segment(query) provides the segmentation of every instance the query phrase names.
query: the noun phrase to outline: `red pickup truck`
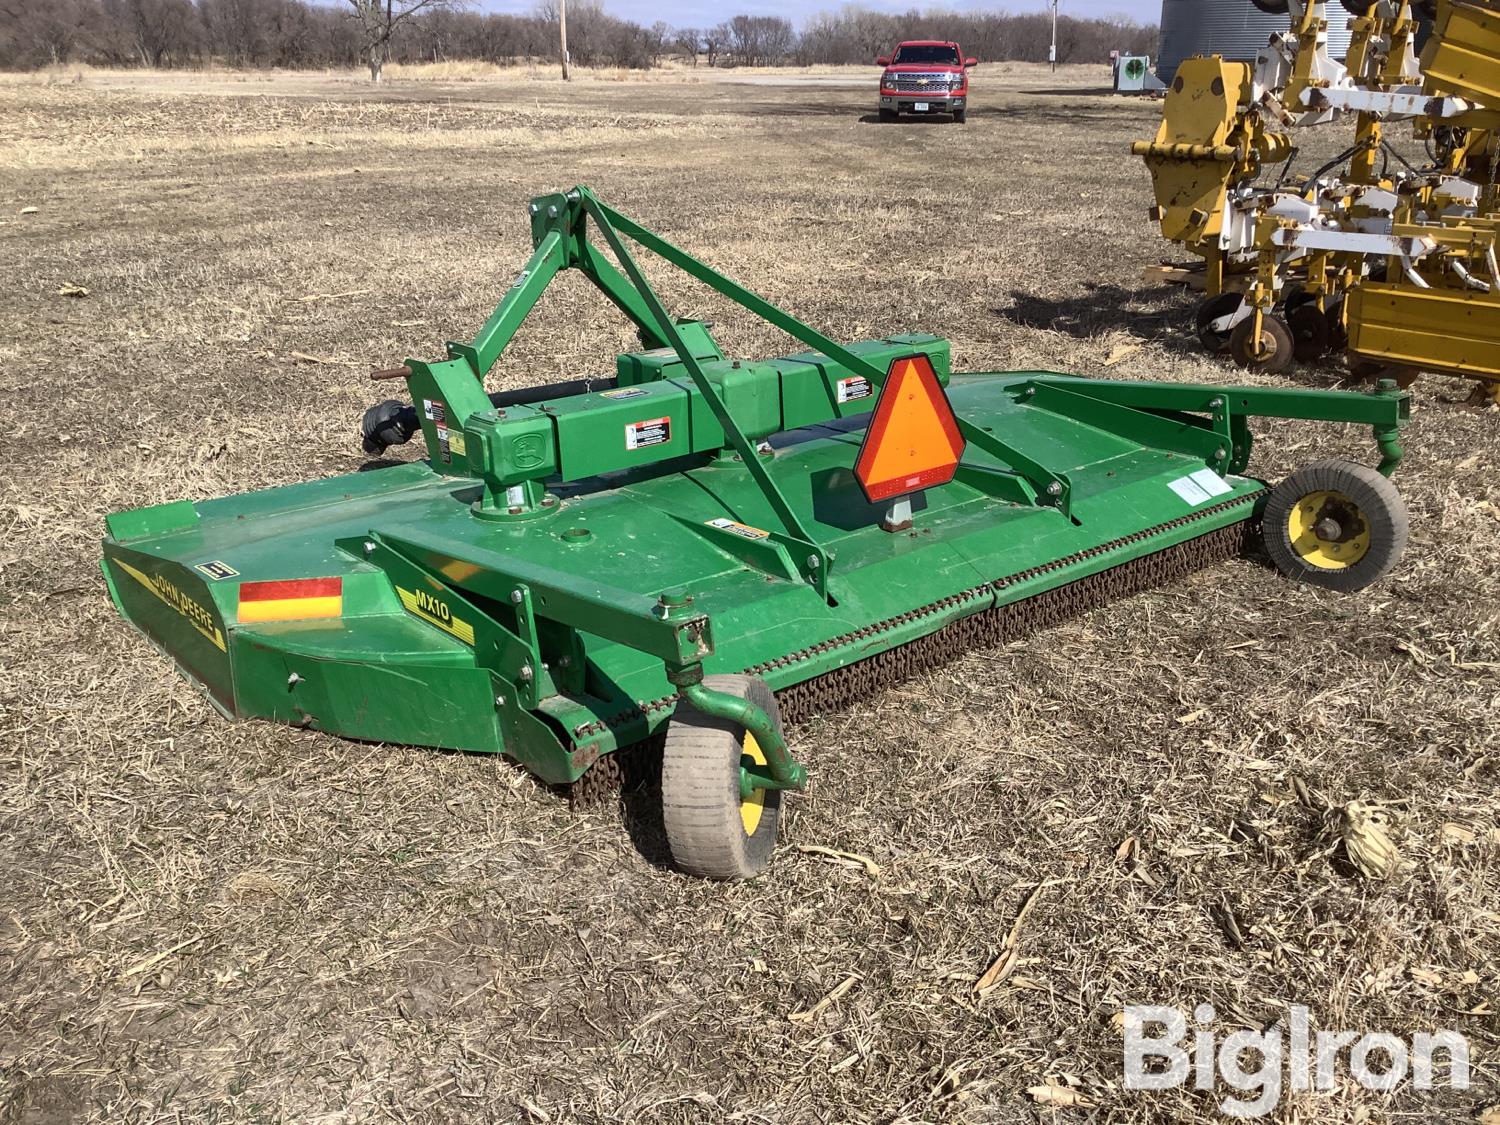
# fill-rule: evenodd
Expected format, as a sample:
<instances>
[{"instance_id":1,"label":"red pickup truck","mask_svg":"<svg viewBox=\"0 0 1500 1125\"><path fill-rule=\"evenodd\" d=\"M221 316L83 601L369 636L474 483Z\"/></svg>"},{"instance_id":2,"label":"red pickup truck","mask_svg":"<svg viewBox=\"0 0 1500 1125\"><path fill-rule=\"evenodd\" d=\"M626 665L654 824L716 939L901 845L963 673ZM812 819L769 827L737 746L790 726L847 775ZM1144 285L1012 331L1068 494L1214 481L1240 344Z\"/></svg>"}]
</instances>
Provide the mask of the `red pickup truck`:
<instances>
[{"instance_id":1,"label":"red pickup truck","mask_svg":"<svg viewBox=\"0 0 1500 1125\"><path fill-rule=\"evenodd\" d=\"M879 115L882 120L893 120L902 114L949 114L956 123L965 123L968 104L968 69L977 65L977 58L964 58L957 43L936 41L908 41L900 44L892 56L876 58L876 64L885 68L880 83Z\"/></svg>"}]
</instances>

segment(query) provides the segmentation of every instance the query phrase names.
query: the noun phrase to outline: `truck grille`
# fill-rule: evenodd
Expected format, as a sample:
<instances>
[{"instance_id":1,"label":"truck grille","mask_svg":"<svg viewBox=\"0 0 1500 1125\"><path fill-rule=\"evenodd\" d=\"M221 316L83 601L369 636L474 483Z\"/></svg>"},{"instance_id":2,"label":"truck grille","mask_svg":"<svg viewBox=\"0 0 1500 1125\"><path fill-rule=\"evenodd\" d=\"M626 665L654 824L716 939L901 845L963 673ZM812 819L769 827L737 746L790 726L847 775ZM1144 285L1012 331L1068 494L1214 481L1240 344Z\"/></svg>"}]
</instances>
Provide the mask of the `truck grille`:
<instances>
[{"instance_id":1,"label":"truck grille","mask_svg":"<svg viewBox=\"0 0 1500 1125\"><path fill-rule=\"evenodd\" d=\"M894 81L887 86L893 88L898 92L916 94L925 93L936 94L949 92L951 75L940 72L936 73L902 73L894 76Z\"/></svg>"}]
</instances>

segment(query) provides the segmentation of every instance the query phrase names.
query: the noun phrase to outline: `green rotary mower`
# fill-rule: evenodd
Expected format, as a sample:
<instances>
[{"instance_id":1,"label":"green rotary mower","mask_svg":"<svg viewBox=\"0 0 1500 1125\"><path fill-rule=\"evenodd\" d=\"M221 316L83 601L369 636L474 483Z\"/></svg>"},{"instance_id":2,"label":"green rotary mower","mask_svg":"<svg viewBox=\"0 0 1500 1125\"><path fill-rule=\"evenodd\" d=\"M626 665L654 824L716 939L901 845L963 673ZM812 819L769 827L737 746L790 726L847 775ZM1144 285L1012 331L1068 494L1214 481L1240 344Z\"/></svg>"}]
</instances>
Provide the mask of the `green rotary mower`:
<instances>
[{"instance_id":1,"label":"green rotary mower","mask_svg":"<svg viewBox=\"0 0 1500 1125\"><path fill-rule=\"evenodd\" d=\"M587 797L616 788L630 747L660 753L663 818L674 861L697 875L740 879L762 870L773 850L782 795L807 785L782 725L867 695L972 647L990 645L1239 553L1257 522L1272 560L1294 579L1355 591L1390 571L1406 543L1406 512L1388 477L1399 461L1410 399L1390 384L1367 393L1094 380L1039 372L952 374L948 343L931 335L899 335L847 345L829 339L578 188L530 203L534 255L474 340L376 375L404 381L410 401L385 401L365 414L362 437L372 455L421 434L425 459L209 501L168 503L109 516L103 568L114 604L230 717L271 719L356 739L508 754L540 778ZM554 276L577 269L638 327L642 350L619 356L613 378L488 394L482 381ZM636 260L646 250L798 340L808 351L769 360L726 359L705 323L670 315ZM1379 469L1323 460L1272 488L1246 474L1257 415L1369 425L1380 453Z\"/></svg>"}]
</instances>

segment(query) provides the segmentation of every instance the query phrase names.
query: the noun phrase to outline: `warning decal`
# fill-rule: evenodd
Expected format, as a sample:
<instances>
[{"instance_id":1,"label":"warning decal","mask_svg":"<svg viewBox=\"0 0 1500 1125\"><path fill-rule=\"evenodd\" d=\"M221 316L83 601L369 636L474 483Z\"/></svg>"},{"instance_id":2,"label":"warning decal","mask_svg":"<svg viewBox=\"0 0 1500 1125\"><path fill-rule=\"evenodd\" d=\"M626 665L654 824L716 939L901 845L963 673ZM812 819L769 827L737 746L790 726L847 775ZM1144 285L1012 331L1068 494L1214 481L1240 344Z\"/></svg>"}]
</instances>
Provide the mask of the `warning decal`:
<instances>
[{"instance_id":1,"label":"warning decal","mask_svg":"<svg viewBox=\"0 0 1500 1125\"><path fill-rule=\"evenodd\" d=\"M838 381L836 385L836 400L839 404L869 397L872 393L872 386L867 378L860 376L852 376Z\"/></svg>"},{"instance_id":2,"label":"warning decal","mask_svg":"<svg viewBox=\"0 0 1500 1125\"><path fill-rule=\"evenodd\" d=\"M706 521L708 525L727 531L747 539L758 540L769 538L769 532L722 517Z\"/></svg>"},{"instance_id":3,"label":"warning decal","mask_svg":"<svg viewBox=\"0 0 1500 1125\"><path fill-rule=\"evenodd\" d=\"M635 450L668 443L670 439L671 417L661 417L632 423L625 425L625 446L627 450Z\"/></svg>"}]
</instances>

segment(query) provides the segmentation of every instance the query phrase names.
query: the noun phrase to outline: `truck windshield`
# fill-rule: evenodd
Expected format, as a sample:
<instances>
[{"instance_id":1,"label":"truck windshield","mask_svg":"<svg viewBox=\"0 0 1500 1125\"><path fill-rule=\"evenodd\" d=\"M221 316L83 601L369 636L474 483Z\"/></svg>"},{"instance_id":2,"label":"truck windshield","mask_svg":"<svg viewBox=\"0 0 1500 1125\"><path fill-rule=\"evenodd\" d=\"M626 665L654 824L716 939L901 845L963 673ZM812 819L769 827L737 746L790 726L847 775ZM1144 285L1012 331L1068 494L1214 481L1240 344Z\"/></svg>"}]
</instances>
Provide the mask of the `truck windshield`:
<instances>
[{"instance_id":1,"label":"truck windshield","mask_svg":"<svg viewBox=\"0 0 1500 1125\"><path fill-rule=\"evenodd\" d=\"M907 45L899 47L892 63L899 64L958 64L958 52L954 47L942 45Z\"/></svg>"}]
</instances>

